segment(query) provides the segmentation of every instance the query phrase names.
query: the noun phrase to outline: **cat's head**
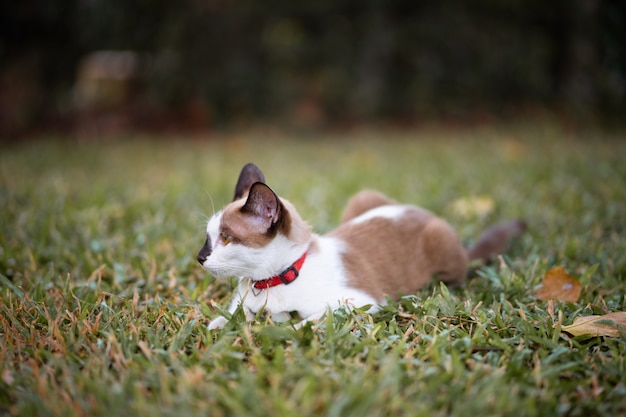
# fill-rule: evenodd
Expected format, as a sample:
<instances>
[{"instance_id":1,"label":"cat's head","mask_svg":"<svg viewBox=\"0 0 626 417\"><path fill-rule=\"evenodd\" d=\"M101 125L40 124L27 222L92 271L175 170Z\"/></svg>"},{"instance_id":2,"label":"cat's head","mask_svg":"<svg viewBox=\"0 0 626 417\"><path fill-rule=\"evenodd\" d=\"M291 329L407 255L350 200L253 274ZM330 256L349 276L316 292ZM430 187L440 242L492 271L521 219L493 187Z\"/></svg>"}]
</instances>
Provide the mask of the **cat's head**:
<instances>
[{"instance_id":1,"label":"cat's head","mask_svg":"<svg viewBox=\"0 0 626 417\"><path fill-rule=\"evenodd\" d=\"M291 203L278 197L270 187L265 184L265 176L255 164L247 164L241 171L235 190L233 201L211 217L208 223L206 241L196 257L200 264L218 278L235 277L245 277L257 280L266 278L273 275L287 263L293 262L292 254L301 255L302 247L308 243L311 234L308 226L300 217Z\"/></svg>"}]
</instances>

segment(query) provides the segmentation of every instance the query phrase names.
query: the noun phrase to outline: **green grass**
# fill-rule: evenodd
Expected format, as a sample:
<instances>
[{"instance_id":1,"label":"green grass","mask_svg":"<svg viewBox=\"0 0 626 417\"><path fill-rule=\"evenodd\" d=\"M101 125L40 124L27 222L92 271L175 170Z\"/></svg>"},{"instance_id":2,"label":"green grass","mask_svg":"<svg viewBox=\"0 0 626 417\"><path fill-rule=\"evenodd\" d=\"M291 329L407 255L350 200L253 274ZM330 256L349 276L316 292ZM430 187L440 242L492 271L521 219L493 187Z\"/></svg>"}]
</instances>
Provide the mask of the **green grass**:
<instances>
[{"instance_id":1,"label":"green grass","mask_svg":"<svg viewBox=\"0 0 626 417\"><path fill-rule=\"evenodd\" d=\"M136 137L100 142L53 140L28 142L0 148L0 414L31 416L310 416L491 416L626 415L626 332L615 338L571 338L559 330L578 316L626 310L626 140L596 132L569 133L548 125L462 131L435 129L407 133L371 132L315 138L255 134L191 140ZM238 314L222 331L207 332L206 325L228 301L233 282L214 281L195 261L207 217L230 200L240 167L250 160L263 167L269 183L280 195L291 200L320 233L333 228L349 195L365 187L376 188L401 201L422 205L448 219L468 243L493 221L521 217L527 219L531 230L496 264L480 269L464 288L449 290L436 283L373 314L340 310L328 315L316 326L295 330L288 324L276 325L262 320L246 325ZM582 283L582 296L577 303L539 301L531 295L547 270L562 265ZM479 197L493 201L492 211L462 214L454 203Z\"/></svg>"}]
</instances>

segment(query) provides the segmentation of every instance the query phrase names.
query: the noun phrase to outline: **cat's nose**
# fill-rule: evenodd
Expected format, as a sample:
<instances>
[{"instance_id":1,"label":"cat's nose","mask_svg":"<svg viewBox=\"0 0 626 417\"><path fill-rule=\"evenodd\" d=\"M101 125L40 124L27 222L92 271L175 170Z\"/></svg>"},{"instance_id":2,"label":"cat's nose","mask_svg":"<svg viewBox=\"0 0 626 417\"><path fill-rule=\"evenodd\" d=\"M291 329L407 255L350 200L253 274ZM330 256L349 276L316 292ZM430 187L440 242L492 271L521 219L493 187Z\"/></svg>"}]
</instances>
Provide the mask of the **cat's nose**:
<instances>
[{"instance_id":1,"label":"cat's nose","mask_svg":"<svg viewBox=\"0 0 626 417\"><path fill-rule=\"evenodd\" d=\"M203 246L200 250L197 256L197 260L202 266L206 260L211 253L212 252L211 247L211 243L209 238L207 235L207 238Z\"/></svg>"}]
</instances>

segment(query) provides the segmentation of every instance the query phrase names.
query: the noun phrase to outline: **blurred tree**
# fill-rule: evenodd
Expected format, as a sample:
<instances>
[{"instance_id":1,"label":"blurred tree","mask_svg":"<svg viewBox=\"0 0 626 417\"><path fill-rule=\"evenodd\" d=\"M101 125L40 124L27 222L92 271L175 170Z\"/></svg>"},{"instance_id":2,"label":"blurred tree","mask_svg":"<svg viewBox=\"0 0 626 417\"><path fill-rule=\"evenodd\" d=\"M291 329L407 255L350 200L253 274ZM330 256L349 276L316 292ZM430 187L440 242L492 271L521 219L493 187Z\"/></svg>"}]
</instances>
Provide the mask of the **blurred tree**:
<instances>
[{"instance_id":1,"label":"blurred tree","mask_svg":"<svg viewBox=\"0 0 626 417\"><path fill-rule=\"evenodd\" d=\"M538 0L419 1L399 0L320 0L313 2L238 0L48 0L44 3L26 0L0 4L0 130L9 131L38 124L44 116L70 114L70 91L81 56L100 50L134 51L140 59L141 96L136 110L142 114L153 112L218 124L259 121L316 127L334 123L387 119L411 121L422 118L449 117L471 118L478 114L515 115L520 108L564 109L582 118L610 114L620 118L625 109L626 62L625 51L626 4L619 0L556 0L548 3Z\"/></svg>"},{"instance_id":2,"label":"blurred tree","mask_svg":"<svg viewBox=\"0 0 626 417\"><path fill-rule=\"evenodd\" d=\"M0 2L0 134L17 132L34 126L45 117L57 118L67 110L70 88L72 83L77 60L81 53L76 42L76 34L73 23L77 0L59 0L40 2L33 0L25 0L17 2Z\"/></svg>"}]
</instances>

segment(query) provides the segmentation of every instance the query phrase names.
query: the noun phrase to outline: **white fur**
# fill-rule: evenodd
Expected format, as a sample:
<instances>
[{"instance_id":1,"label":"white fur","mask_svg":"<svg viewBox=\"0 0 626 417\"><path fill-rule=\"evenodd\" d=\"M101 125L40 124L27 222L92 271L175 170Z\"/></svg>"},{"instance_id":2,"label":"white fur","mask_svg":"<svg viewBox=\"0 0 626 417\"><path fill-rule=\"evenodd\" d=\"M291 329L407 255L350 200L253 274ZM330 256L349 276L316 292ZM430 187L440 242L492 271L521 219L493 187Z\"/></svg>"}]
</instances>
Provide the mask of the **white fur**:
<instances>
[{"instance_id":1,"label":"white fur","mask_svg":"<svg viewBox=\"0 0 626 417\"><path fill-rule=\"evenodd\" d=\"M363 223L375 218L385 218L395 220L401 218L406 212L409 208L408 206L398 205L384 205L371 209L360 215L351 220L350 219L350 223L356 224Z\"/></svg>"},{"instance_id":2,"label":"white fur","mask_svg":"<svg viewBox=\"0 0 626 417\"><path fill-rule=\"evenodd\" d=\"M228 310L232 314L242 302L246 320L252 320L257 312L261 310L268 312L274 321L283 321L289 318L289 312L296 311L303 320L300 324L321 318L328 308L334 309L341 305L349 305L357 307L372 305L372 312L382 302L364 292L348 286L348 280L341 261L342 243L338 239L314 235L319 250L308 254L297 279L288 285L281 285L261 290L253 288L254 281L267 278L281 272L302 255L308 246L295 246L285 237L279 236L264 248L259 249L245 248L240 245L232 244L224 246L220 243L214 244L212 253L203 266L216 275L220 276L219 258L225 255L227 250L238 250L238 256L230 258L229 271L233 271L233 261L237 263L236 269L241 272L238 285ZM218 317L209 323L209 329L222 328L226 322L225 317ZM259 265L268 262L278 267L271 272L259 272ZM208 232L213 242L214 223L212 218L208 227ZM279 261L270 262L274 259Z\"/></svg>"}]
</instances>

